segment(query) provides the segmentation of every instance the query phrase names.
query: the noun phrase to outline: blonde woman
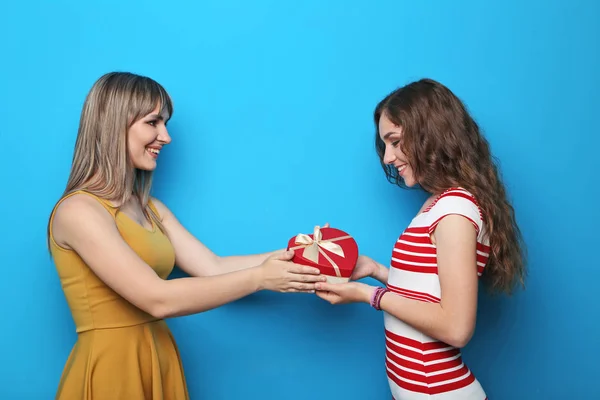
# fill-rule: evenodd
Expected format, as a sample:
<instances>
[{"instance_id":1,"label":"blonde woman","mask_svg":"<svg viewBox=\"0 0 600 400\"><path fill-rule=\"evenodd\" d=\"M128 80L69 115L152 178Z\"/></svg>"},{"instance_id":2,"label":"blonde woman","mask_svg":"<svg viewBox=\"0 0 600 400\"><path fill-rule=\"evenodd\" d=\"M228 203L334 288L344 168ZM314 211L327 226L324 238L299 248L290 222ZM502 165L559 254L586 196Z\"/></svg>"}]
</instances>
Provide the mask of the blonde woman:
<instances>
[{"instance_id":1,"label":"blonde woman","mask_svg":"<svg viewBox=\"0 0 600 400\"><path fill-rule=\"evenodd\" d=\"M93 86L83 106L71 172L64 194L53 209L48 226L48 243L78 334L77 341L66 363L56 395L56 399L154 399L189 399L186 382L177 347L164 319L203 312L236 300L260 290L283 292L313 292L315 282L324 280L317 269L291 263L291 255L283 251L249 256L219 257L188 232L165 205L150 195L152 176L162 149L172 141L166 126L173 112L171 100L162 86L150 78L128 73L110 73L101 77ZM166 280L175 264L191 276Z\"/></svg>"}]
</instances>

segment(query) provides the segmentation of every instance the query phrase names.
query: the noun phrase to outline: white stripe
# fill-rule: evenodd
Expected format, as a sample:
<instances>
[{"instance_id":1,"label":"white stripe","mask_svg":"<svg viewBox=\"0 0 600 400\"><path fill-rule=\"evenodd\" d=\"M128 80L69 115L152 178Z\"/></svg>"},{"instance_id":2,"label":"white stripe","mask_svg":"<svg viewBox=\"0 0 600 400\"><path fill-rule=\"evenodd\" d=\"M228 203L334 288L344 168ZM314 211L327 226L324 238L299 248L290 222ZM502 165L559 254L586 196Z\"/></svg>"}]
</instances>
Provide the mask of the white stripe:
<instances>
[{"instance_id":1,"label":"white stripe","mask_svg":"<svg viewBox=\"0 0 600 400\"><path fill-rule=\"evenodd\" d=\"M388 359L388 361L398 368L404 371L419 375L426 377L427 377L427 374L421 371L414 370L410 368L403 367L392 360Z\"/></svg>"},{"instance_id":2,"label":"white stripe","mask_svg":"<svg viewBox=\"0 0 600 400\"><path fill-rule=\"evenodd\" d=\"M446 348L437 349L425 350L419 349L409 345L399 343L391 338L387 337L388 341L396 345L396 346L404 348L410 350L414 352L421 353L422 355L426 355L441 352L453 350L455 350L455 348L451 346L445 347Z\"/></svg>"},{"instance_id":3,"label":"white stripe","mask_svg":"<svg viewBox=\"0 0 600 400\"><path fill-rule=\"evenodd\" d=\"M427 377L432 377L438 375L444 374L445 373L449 373L460 369L464 367L464 363L462 363L458 366L454 367L448 369L437 371L431 373L427 373Z\"/></svg>"},{"instance_id":4,"label":"white stripe","mask_svg":"<svg viewBox=\"0 0 600 400\"><path fill-rule=\"evenodd\" d=\"M398 243L406 244L411 246L420 247L425 247L434 248L436 247L432 244L422 243L409 242L409 241L399 239L397 242Z\"/></svg>"},{"instance_id":5,"label":"white stripe","mask_svg":"<svg viewBox=\"0 0 600 400\"><path fill-rule=\"evenodd\" d=\"M410 372L414 374L420 375L425 377L428 378L439 375L452 372L460 369L464 367L464 362L457 366L443 370L442 370L429 373L412 369L410 368L404 367L398 364L394 361L388 358L388 361L395 366L400 369L404 371Z\"/></svg>"},{"instance_id":6,"label":"white stripe","mask_svg":"<svg viewBox=\"0 0 600 400\"><path fill-rule=\"evenodd\" d=\"M397 259L399 258L392 257L392 260L397 262L400 263L417 266L432 267L432 268L437 266L437 263L423 263L408 261Z\"/></svg>"},{"instance_id":7,"label":"white stripe","mask_svg":"<svg viewBox=\"0 0 600 400\"><path fill-rule=\"evenodd\" d=\"M448 384L456 382L463 380L469 376L471 372L469 371L466 372L466 373L461 376L460 377L448 380L430 384L429 386L432 387L434 387Z\"/></svg>"},{"instance_id":8,"label":"white stripe","mask_svg":"<svg viewBox=\"0 0 600 400\"><path fill-rule=\"evenodd\" d=\"M489 253L487 253L477 250L477 254L482 256L489 257Z\"/></svg>"},{"instance_id":9,"label":"white stripe","mask_svg":"<svg viewBox=\"0 0 600 400\"><path fill-rule=\"evenodd\" d=\"M446 362L452 361L462 356L460 352L457 355L443 359L436 360L425 362L426 367L427 366L434 365Z\"/></svg>"},{"instance_id":10,"label":"white stripe","mask_svg":"<svg viewBox=\"0 0 600 400\"><path fill-rule=\"evenodd\" d=\"M407 356L404 356L397 353L392 350L386 345L386 349L397 357L404 360L412 362L418 364L425 364L421 361L423 360L414 359ZM386 357L387 359L391 361L392 360L388 358L390 357Z\"/></svg>"},{"instance_id":11,"label":"white stripe","mask_svg":"<svg viewBox=\"0 0 600 400\"><path fill-rule=\"evenodd\" d=\"M438 364L455 360L461 357L460 351L457 355L437 360L428 361L424 362L423 360L414 359L410 357L401 355L397 353L386 345L386 349L392 354L393 354L399 358L419 364L426 366L430 366ZM398 345L401 347L407 348L406 346Z\"/></svg>"},{"instance_id":12,"label":"white stripe","mask_svg":"<svg viewBox=\"0 0 600 400\"><path fill-rule=\"evenodd\" d=\"M440 386L456 382L463 380L469 376L471 372L469 371L462 376L460 377L448 380L430 384L428 385L421 382L411 380L400 376L393 371L388 367L386 369L395 376L399 379L408 383L424 387L433 387Z\"/></svg>"},{"instance_id":13,"label":"white stripe","mask_svg":"<svg viewBox=\"0 0 600 400\"><path fill-rule=\"evenodd\" d=\"M448 346L448 347L437 349L425 350L424 353L425 355L440 352L455 350L455 348L451 346Z\"/></svg>"},{"instance_id":14,"label":"white stripe","mask_svg":"<svg viewBox=\"0 0 600 400\"><path fill-rule=\"evenodd\" d=\"M416 385L424 387L427 387L427 385L422 383L423 382L419 382L407 379L400 376L393 371L388 367L387 370L399 379L406 382Z\"/></svg>"},{"instance_id":15,"label":"white stripe","mask_svg":"<svg viewBox=\"0 0 600 400\"><path fill-rule=\"evenodd\" d=\"M418 233L408 232L404 232L403 235L417 237L427 237L430 235L427 233Z\"/></svg>"},{"instance_id":16,"label":"white stripe","mask_svg":"<svg viewBox=\"0 0 600 400\"><path fill-rule=\"evenodd\" d=\"M398 288L399 289L407 289L414 292L419 292L430 295L435 298L439 299L441 296L441 290L439 278L437 275L431 274L424 274L419 272L407 271L396 268L390 268L388 279L389 284ZM414 338L419 341L426 341L419 337Z\"/></svg>"},{"instance_id":17,"label":"white stripe","mask_svg":"<svg viewBox=\"0 0 600 400\"><path fill-rule=\"evenodd\" d=\"M429 257L438 259L435 253L433 254L420 253L412 252L395 248L394 247L393 252L395 252L405 254L413 256L424 257Z\"/></svg>"},{"instance_id":18,"label":"white stripe","mask_svg":"<svg viewBox=\"0 0 600 400\"><path fill-rule=\"evenodd\" d=\"M468 385L461 388L436 394L435 396L431 396L425 393L418 393L402 388L389 375L388 379L388 383L391 391L394 398L399 399L423 400L435 398L437 400L480 400L486 398L486 394L477 379ZM398 375L388 370L390 373L397 377Z\"/></svg>"}]
</instances>

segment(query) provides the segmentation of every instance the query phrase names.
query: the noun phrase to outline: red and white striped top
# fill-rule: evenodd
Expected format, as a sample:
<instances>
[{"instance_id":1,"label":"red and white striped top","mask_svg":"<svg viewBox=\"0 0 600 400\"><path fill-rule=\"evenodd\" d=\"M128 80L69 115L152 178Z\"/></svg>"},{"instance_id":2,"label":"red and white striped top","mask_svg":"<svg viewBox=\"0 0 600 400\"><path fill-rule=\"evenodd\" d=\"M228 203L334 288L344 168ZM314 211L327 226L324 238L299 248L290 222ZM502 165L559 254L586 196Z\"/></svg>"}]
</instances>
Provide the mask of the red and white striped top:
<instances>
[{"instance_id":1,"label":"red and white striped top","mask_svg":"<svg viewBox=\"0 0 600 400\"><path fill-rule=\"evenodd\" d=\"M483 400L487 397L480 384L462 360L460 350L430 337L416 330L388 313L384 313L384 319L386 335L386 365L389 384L394 398L398 400L443 400ZM436 247L431 240L431 235L442 218L451 214L461 215L469 219L477 229L477 274L481 275L489 257L489 244L480 210L472 194L461 188L454 188L446 191L436 198L434 202L412 220L410 224L397 241L393 249L387 287L393 294L424 302L439 303L441 299L441 292L437 266Z\"/></svg>"}]
</instances>

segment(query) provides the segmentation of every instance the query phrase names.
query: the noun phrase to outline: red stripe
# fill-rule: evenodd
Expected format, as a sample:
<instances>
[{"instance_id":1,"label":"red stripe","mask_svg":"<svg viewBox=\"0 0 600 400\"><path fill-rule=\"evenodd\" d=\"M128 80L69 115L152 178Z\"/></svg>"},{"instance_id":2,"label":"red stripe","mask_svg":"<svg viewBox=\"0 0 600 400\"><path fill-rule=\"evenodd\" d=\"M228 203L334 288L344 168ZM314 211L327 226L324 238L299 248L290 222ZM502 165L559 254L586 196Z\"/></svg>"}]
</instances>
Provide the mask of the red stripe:
<instances>
[{"instance_id":1,"label":"red stripe","mask_svg":"<svg viewBox=\"0 0 600 400\"><path fill-rule=\"evenodd\" d=\"M468 200L478 207L478 205L474 197L473 196L463 192L457 190L457 191L451 190L453 191L448 191L438 197L437 202L438 202L442 199L448 197L460 197Z\"/></svg>"},{"instance_id":2,"label":"red stripe","mask_svg":"<svg viewBox=\"0 0 600 400\"><path fill-rule=\"evenodd\" d=\"M437 257L435 255L433 256L425 254L421 256L417 256L406 254L400 253L396 253L396 258L404 262L426 263L430 263L435 265L437 261Z\"/></svg>"},{"instance_id":3,"label":"red stripe","mask_svg":"<svg viewBox=\"0 0 600 400\"><path fill-rule=\"evenodd\" d=\"M436 342L422 343L415 340L403 337L386 330L386 341L393 341L401 345L413 348L415 351L408 350L393 344L394 343L389 342L390 346L393 346L395 351L403 355L406 350L416 354L409 357L422 360L424 362L428 362L438 360L455 356L460 354L460 350L442 342ZM440 350L443 349L447 349L449 350L439 351L427 354L420 353L421 351Z\"/></svg>"},{"instance_id":4,"label":"red stripe","mask_svg":"<svg viewBox=\"0 0 600 400\"><path fill-rule=\"evenodd\" d=\"M438 394L460 389L469 385L474 382L475 378L473 374L471 373L464 379L449 384L432 387L417 385L406 382L398 378L395 374L391 372L390 364L386 363L389 369L387 374L389 378L393 381L400 387L406 390L431 395Z\"/></svg>"},{"instance_id":5,"label":"red stripe","mask_svg":"<svg viewBox=\"0 0 600 400\"><path fill-rule=\"evenodd\" d=\"M463 363L463 366L453 371L448 372L435 375L428 377L428 381L429 385L442 382L459 378L465 374L469 373L469 369Z\"/></svg>"},{"instance_id":6,"label":"red stripe","mask_svg":"<svg viewBox=\"0 0 600 400\"><path fill-rule=\"evenodd\" d=\"M413 347L423 351L430 350L434 350L447 348L452 346L449 345L440 341L425 342L425 343L412 339L401 336L391 331L386 329L385 332L385 336L396 342L400 343L404 345Z\"/></svg>"},{"instance_id":7,"label":"red stripe","mask_svg":"<svg viewBox=\"0 0 600 400\"><path fill-rule=\"evenodd\" d=\"M404 232L399 238L399 240L402 240L410 243L425 244L431 245L432 244L431 240L429 236L416 236L406 235ZM404 245L404 243L401 243L397 242L397 244Z\"/></svg>"},{"instance_id":8,"label":"red stripe","mask_svg":"<svg viewBox=\"0 0 600 400\"><path fill-rule=\"evenodd\" d=\"M426 226L410 226L406 228L404 232L407 233L426 234L428 233L428 227Z\"/></svg>"},{"instance_id":9,"label":"red stripe","mask_svg":"<svg viewBox=\"0 0 600 400\"><path fill-rule=\"evenodd\" d=\"M394 268L402 270L411 272L424 273L437 274L438 271L437 266L431 267L427 267L410 265L401 263L394 260L392 260L391 265Z\"/></svg>"},{"instance_id":10,"label":"red stripe","mask_svg":"<svg viewBox=\"0 0 600 400\"><path fill-rule=\"evenodd\" d=\"M472 202L479 208L478 204L473 196L465 193L466 190L458 188L450 188L444 192L429 205L423 212L428 212L438 201L445 197L449 197L454 196L466 198Z\"/></svg>"},{"instance_id":11,"label":"red stripe","mask_svg":"<svg viewBox=\"0 0 600 400\"><path fill-rule=\"evenodd\" d=\"M400 252L397 250L402 250L417 253L423 254L425 256L436 256L436 247L427 247L415 245L404 243L398 243L394 246L395 254Z\"/></svg>"},{"instance_id":12,"label":"red stripe","mask_svg":"<svg viewBox=\"0 0 600 400\"><path fill-rule=\"evenodd\" d=\"M434 384L459 378L469 373L469 369L463 364L463 366L452 371L431 376L427 376L421 373L416 373L402 369L395 365L392 361L396 362L390 358L386 362L387 367L395 373L403 378L407 379L430 386ZM413 370L421 371L415 368L410 368L410 366L400 365L405 368L409 368ZM460 363L454 367L462 365Z\"/></svg>"},{"instance_id":13,"label":"red stripe","mask_svg":"<svg viewBox=\"0 0 600 400\"><path fill-rule=\"evenodd\" d=\"M461 356L453 360L430 365L424 365L421 361L421 363L413 361L407 360L401 357L399 357L387 350L386 353L386 359L394 363L403 368L411 369L417 371L424 373L433 373L459 367L463 362ZM397 367L392 366L397 374L403 375L400 370L396 371ZM408 355L404 355L402 356L408 357Z\"/></svg>"},{"instance_id":14,"label":"red stripe","mask_svg":"<svg viewBox=\"0 0 600 400\"><path fill-rule=\"evenodd\" d=\"M424 292L415 291L407 289L394 286L388 283L387 287L392 291L399 294L404 296L422 300L427 302L436 303L440 303L440 298L437 297Z\"/></svg>"},{"instance_id":15,"label":"red stripe","mask_svg":"<svg viewBox=\"0 0 600 400\"><path fill-rule=\"evenodd\" d=\"M386 354L389 359L401 365L407 363L414 364L411 368L428 373L437 372L451 368L458 367L462 362L462 358L458 349L451 350L426 354L422 354L421 352L404 348L393 343L388 339L386 339L386 345L389 349ZM454 359L428 365L425 364L427 363L451 358L456 357ZM394 352L401 356L410 358L417 361L405 360L391 352Z\"/></svg>"},{"instance_id":16,"label":"red stripe","mask_svg":"<svg viewBox=\"0 0 600 400\"><path fill-rule=\"evenodd\" d=\"M486 264L489 258L488 256L484 256L484 255L477 254L477 262L483 263Z\"/></svg>"},{"instance_id":17,"label":"red stripe","mask_svg":"<svg viewBox=\"0 0 600 400\"><path fill-rule=\"evenodd\" d=\"M480 242L477 242L477 250L478 250L485 253L490 253L491 247Z\"/></svg>"}]
</instances>

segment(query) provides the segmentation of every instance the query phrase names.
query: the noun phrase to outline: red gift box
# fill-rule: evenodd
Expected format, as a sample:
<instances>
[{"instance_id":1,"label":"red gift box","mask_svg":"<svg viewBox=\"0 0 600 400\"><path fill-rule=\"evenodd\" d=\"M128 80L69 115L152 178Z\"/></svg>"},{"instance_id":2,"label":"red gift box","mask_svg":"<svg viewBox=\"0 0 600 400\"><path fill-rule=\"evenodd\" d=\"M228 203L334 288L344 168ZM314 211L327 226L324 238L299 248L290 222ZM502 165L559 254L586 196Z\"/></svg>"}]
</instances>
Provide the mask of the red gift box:
<instances>
[{"instance_id":1,"label":"red gift box","mask_svg":"<svg viewBox=\"0 0 600 400\"><path fill-rule=\"evenodd\" d=\"M330 283L335 283L348 282L356 265L359 253L356 241L344 231L333 228L322 228L316 226L312 235L303 234L299 234L289 240L287 249L295 252L294 256L292 260L294 263L317 267Z\"/></svg>"}]
</instances>

